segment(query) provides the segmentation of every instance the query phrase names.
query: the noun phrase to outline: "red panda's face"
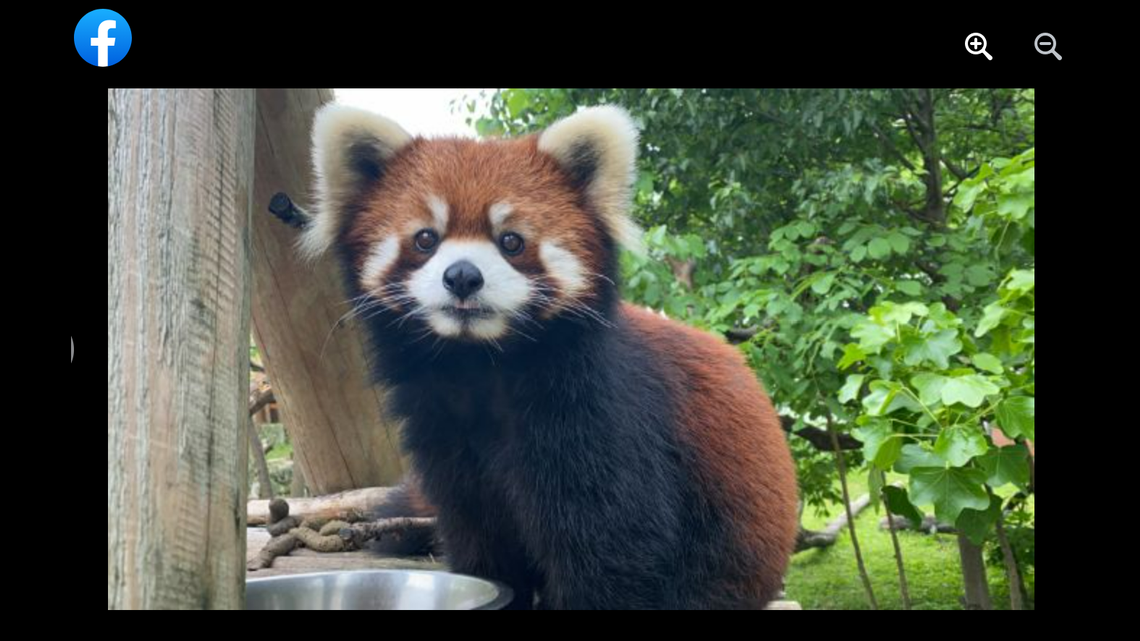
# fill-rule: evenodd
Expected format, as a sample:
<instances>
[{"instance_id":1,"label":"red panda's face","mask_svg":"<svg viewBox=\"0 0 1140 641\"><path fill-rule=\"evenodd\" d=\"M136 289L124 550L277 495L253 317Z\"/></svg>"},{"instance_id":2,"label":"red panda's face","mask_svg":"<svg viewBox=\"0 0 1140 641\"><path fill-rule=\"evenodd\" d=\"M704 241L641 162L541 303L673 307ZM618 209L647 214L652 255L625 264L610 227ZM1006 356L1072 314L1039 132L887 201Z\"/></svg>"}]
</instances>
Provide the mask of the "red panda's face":
<instances>
[{"instance_id":1,"label":"red panda's face","mask_svg":"<svg viewBox=\"0 0 1140 641\"><path fill-rule=\"evenodd\" d=\"M366 310L381 309L398 314L398 324L415 319L440 338L492 342L514 335L528 337L528 327L562 315L601 320L596 307L613 276L608 274L616 244L636 239L636 228L626 217L637 133L626 115L613 107L587 110L561 121L539 135L513 140L480 142L462 139L413 139L386 118L334 105L319 112L314 129L314 157L322 203L302 243L310 255L335 244L361 293L359 304Z\"/></svg>"}]
</instances>

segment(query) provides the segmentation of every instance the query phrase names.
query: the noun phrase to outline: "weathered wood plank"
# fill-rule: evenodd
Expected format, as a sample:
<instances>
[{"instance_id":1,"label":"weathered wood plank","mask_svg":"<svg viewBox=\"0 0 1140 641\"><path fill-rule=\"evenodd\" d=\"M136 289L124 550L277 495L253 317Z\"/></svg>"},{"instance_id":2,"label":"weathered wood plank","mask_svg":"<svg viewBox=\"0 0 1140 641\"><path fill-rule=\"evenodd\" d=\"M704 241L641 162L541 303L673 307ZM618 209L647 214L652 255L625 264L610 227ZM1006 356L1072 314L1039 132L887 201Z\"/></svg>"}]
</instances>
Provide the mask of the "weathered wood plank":
<instances>
[{"instance_id":1,"label":"weathered wood plank","mask_svg":"<svg viewBox=\"0 0 1140 641\"><path fill-rule=\"evenodd\" d=\"M253 221L253 323L255 338L266 364L283 421L294 445L297 463L312 494L326 494L348 489L397 484L405 469L398 450L398 426L382 417L383 391L370 385L365 357L365 339L356 322L337 322L349 310L336 263L328 256L311 266L298 261L294 249L297 232L268 214L267 205L274 194L282 190L304 205L311 186L310 132L313 115L318 107L333 98L329 89L292 90L262 89L257 94L255 209Z\"/></svg>"},{"instance_id":2,"label":"weathered wood plank","mask_svg":"<svg viewBox=\"0 0 1140 641\"><path fill-rule=\"evenodd\" d=\"M108 608L242 608L243 596L246 494L246 441L249 315L248 229L252 193L255 98L252 90L108 90L108 370Z\"/></svg>"}]
</instances>

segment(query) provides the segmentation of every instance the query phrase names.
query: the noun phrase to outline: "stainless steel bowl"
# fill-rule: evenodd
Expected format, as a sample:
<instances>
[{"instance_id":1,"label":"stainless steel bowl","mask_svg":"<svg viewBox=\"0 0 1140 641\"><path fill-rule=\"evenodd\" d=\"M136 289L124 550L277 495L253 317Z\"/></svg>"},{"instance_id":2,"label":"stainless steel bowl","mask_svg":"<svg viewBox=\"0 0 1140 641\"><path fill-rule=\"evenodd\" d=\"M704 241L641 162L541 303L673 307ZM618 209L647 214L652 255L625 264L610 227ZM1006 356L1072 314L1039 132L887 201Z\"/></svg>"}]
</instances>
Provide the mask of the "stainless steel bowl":
<instances>
[{"instance_id":1,"label":"stainless steel bowl","mask_svg":"<svg viewBox=\"0 0 1140 641\"><path fill-rule=\"evenodd\" d=\"M416 609L437 610L500 609L512 600L512 591L507 586L488 580L446 572L399 570L366 570L362 571L327 572L282 576L247 580L246 610L399 610Z\"/></svg>"}]
</instances>

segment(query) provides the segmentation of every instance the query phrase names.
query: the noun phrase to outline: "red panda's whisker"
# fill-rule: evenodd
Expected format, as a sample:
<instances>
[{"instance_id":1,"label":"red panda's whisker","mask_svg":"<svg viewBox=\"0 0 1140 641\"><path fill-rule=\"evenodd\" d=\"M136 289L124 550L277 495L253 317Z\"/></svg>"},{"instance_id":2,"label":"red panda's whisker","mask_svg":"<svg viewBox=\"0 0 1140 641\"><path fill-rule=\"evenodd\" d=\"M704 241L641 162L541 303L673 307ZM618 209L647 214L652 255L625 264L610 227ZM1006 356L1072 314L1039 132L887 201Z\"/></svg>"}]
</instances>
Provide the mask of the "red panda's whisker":
<instances>
[{"instance_id":1,"label":"red panda's whisker","mask_svg":"<svg viewBox=\"0 0 1140 641\"><path fill-rule=\"evenodd\" d=\"M539 292L531 292L533 296L549 310L564 310L570 315L585 320L593 320L606 327L613 328L614 324L604 317L601 313L575 298L555 299Z\"/></svg>"},{"instance_id":2,"label":"red panda's whisker","mask_svg":"<svg viewBox=\"0 0 1140 641\"><path fill-rule=\"evenodd\" d=\"M617 287L613 280L606 276L602 274L595 272L585 270L582 272L587 275L592 276L598 278L607 282L611 285Z\"/></svg>"},{"instance_id":3,"label":"red panda's whisker","mask_svg":"<svg viewBox=\"0 0 1140 641\"><path fill-rule=\"evenodd\" d=\"M396 291L404 286L404 283L390 283L367 291L355 297L342 301L342 304L348 304L355 306L362 302L366 302L370 299L374 299L378 296L391 291Z\"/></svg>"},{"instance_id":4,"label":"red panda's whisker","mask_svg":"<svg viewBox=\"0 0 1140 641\"><path fill-rule=\"evenodd\" d=\"M341 316L335 321L326 335L318 358L319 361L323 361L323 357L333 333L336 329L357 316L370 310L381 303L377 302L369 301L361 305L355 305L347 312ZM362 297L359 296L348 300L356 300ZM367 296L367 293L361 296Z\"/></svg>"},{"instance_id":5,"label":"red panda's whisker","mask_svg":"<svg viewBox=\"0 0 1140 641\"><path fill-rule=\"evenodd\" d=\"M388 328L395 324L397 328L401 328L406 321L413 316L422 315L427 311L428 311L426 306L417 303L407 312L388 324Z\"/></svg>"},{"instance_id":6,"label":"red panda's whisker","mask_svg":"<svg viewBox=\"0 0 1140 641\"><path fill-rule=\"evenodd\" d=\"M518 329L517 327L512 327L508 324L505 330L509 333L515 333L533 342L539 342L535 338Z\"/></svg>"}]
</instances>

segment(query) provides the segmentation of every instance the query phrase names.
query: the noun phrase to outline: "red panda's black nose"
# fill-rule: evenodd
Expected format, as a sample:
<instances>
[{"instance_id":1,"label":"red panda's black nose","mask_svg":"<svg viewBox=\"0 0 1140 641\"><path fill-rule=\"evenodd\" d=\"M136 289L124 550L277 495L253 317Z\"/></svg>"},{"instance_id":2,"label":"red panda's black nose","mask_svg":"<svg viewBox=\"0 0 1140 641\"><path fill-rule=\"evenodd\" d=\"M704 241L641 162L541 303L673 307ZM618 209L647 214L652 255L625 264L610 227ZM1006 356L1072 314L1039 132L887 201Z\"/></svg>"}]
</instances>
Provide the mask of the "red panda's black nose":
<instances>
[{"instance_id":1,"label":"red panda's black nose","mask_svg":"<svg viewBox=\"0 0 1140 641\"><path fill-rule=\"evenodd\" d=\"M485 282L479 269L469 261L462 260L454 263L445 270L443 280L445 287L459 298L463 299L480 290Z\"/></svg>"}]
</instances>

